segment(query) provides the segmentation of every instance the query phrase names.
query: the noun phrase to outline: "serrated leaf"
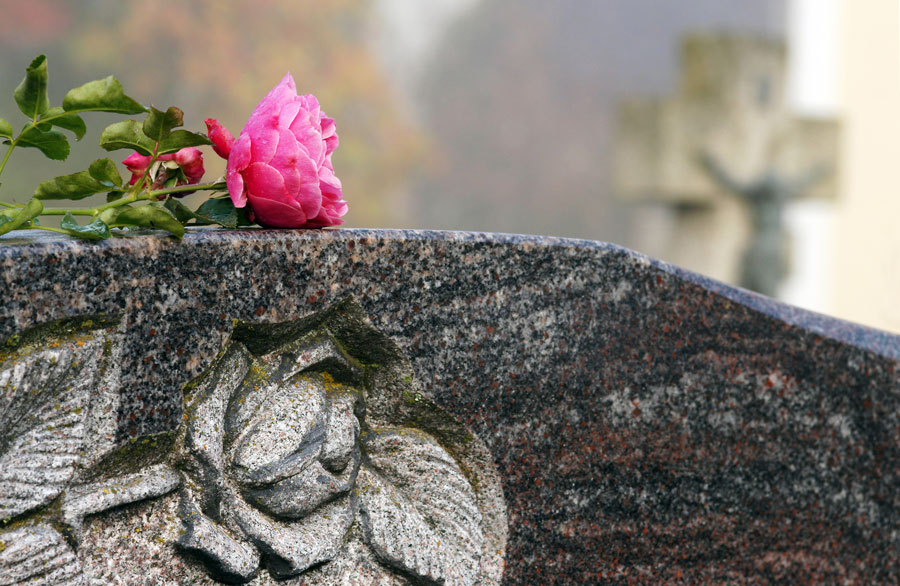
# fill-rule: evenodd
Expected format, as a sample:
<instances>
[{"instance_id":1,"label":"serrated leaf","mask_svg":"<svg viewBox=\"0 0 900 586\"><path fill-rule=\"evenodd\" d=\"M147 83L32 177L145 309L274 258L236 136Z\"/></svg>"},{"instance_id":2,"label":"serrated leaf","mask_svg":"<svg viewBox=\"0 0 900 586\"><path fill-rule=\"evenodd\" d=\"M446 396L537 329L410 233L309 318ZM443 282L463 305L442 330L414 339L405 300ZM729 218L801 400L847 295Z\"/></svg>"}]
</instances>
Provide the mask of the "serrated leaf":
<instances>
[{"instance_id":1,"label":"serrated leaf","mask_svg":"<svg viewBox=\"0 0 900 586\"><path fill-rule=\"evenodd\" d=\"M172 198L168 198L165 202L164 205L180 222L185 223L193 219L200 217L186 206L176 199Z\"/></svg>"},{"instance_id":2,"label":"serrated leaf","mask_svg":"<svg viewBox=\"0 0 900 586\"><path fill-rule=\"evenodd\" d=\"M128 208L118 214L115 220L115 226L126 225L163 229L179 239L183 237L184 231L184 226L172 213L163 206L152 202L151 204L132 208Z\"/></svg>"},{"instance_id":3,"label":"serrated leaf","mask_svg":"<svg viewBox=\"0 0 900 586\"><path fill-rule=\"evenodd\" d=\"M120 82L113 76L109 76L103 79L92 81L69 91L63 99L63 109L67 111L98 111L128 114L134 114L146 112L146 108L135 100L125 95Z\"/></svg>"},{"instance_id":4,"label":"serrated leaf","mask_svg":"<svg viewBox=\"0 0 900 586\"><path fill-rule=\"evenodd\" d=\"M19 108L28 118L35 119L49 109L49 101L47 93L48 74L46 56L39 54L26 69L26 76L14 92L14 98Z\"/></svg>"},{"instance_id":5,"label":"serrated leaf","mask_svg":"<svg viewBox=\"0 0 900 586\"><path fill-rule=\"evenodd\" d=\"M11 138L13 134L13 129L9 122L1 118L0 119L0 137L7 137Z\"/></svg>"},{"instance_id":6,"label":"serrated leaf","mask_svg":"<svg viewBox=\"0 0 900 586\"><path fill-rule=\"evenodd\" d=\"M240 225L249 225L249 221L246 218L245 211L235 208L230 198L211 198L199 206L194 215L203 222L208 223L219 224L228 228L234 228Z\"/></svg>"},{"instance_id":7,"label":"serrated leaf","mask_svg":"<svg viewBox=\"0 0 900 586\"><path fill-rule=\"evenodd\" d=\"M0 223L0 235L7 233L18 228L39 215L43 212L43 205L38 199L31 199L24 207L13 210L4 210L4 214L0 218L9 218L4 222ZM14 211L15 213L11 215L5 215L9 211Z\"/></svg>"},{"instance_id":8,"label":"serrated leaf","mask_svg":"<svg viewBox=\"0 0 900 586\"><path fill-rule=\"evenodd\" d=\"M100 146L108 151L123 149L129 149L134 150L143 155L148 156L152 155L156 143L143 133L142 126L138 121L132 120L126 120L109 125L102 131L100 138Z\"/></svg>"},{"instance_id":9,"label":"serrated leaf","mask_svg":"<svg viewBox=\"0 0 900 586\"><path fill-rule=\"evenodd\" d=\"M182 148L209 145L213 144L205 135L184 130L174 130L169 136L159 143L159 154L166 154L176 152Z\"/></svg>"},{"instance_id":10,"label":"serrated leaf","mask_svg":"<svg viewBox=\"0 0 900 586\"><path fill-rule=\"evenodd\" d=\"M193 220L198 224L217 224L227 228L234 228L241 225L250 225L243 210L235 209L229 200L230 207L224 204L210 203L219 201L211 199L200 206L197 210L193 211L177 199L169 198L164 205L183 223ZM215 209L218 205L222 209Z\"/></svg>"},{"instance_id":11,"label":"serrated leaf","mask_svg":"<svg viewBox=\"0 0 900 586\"><path fill-rule=\"evenodd\" d=\"M155 141L160 142L169 137L173 129L183 125L183 111L176 107L170 107L164 112L161 111L151 106L149 114L145 120L142 127L143 133L148 137Z\"/></svg>"},{"instance_id":12,"label":"serrated leaf","mask_svg":"<svg viewBox=\"0 0 900 586\"><path fill-rule=\"evenodd\" d=\"M67 213L63 218L59 226L74 235L87 240L103 240L110 238L110 233L108 225L102 220L98 218L83 226L79 225L71 214Z\"/></svg>"},{"instance_id":13,"label":"serrated leaf","mask_svg":"<svg viewBox=\"0 0 900 586\"><path fill-rule=\"evenodd\" d=\"M5 353L0 365L0 381L4 381L4 393L0 398L0 520L17 516L48 504L62 492L73 477L79 464L91 457L89 446L91 436L99 430L92 429L89 411L107 366L107 335L101 330L84 329L94 325L72 325L73 329L56 331L45 326L24 336L44 335L35 343L27 343Z\"/></svg>"},{"instance_id":14,"label":"serrated leaf","mask_svg":"<svg viewBox=\"0 0 900 586\"><path fill-rule=\"evenodd\" d=\"M74 133L77 140L81 140L86 132L86 126L84 121L78 114L72 113L65 113L61 107L53 107L42 114L41 120L51 117L56 117L45 124L38 125L43 130L50 130L45 126L54 125L65 129Z\"/></svg>"},{"instance_id":15,"label":"serrated leaf","mask_svg":"<svg viewBox=\"0 0 900 586\"><path fill-rule=\"evenodd\" d=\"M90 165L88 171L91 177L108 188L113 187L121 187L123 181L114 162L105 158L96 160Z\"/></svg>"},{"instance_id":16,"label":"serrated leaf","mask_svg":"<svg viewBox=\"0 0 900 586\"><path fill-rule=\"evenodd\" d=\"M53 160L64 160L69 156L70 148L67 138L61 132L54 130L44 131L37 127L30 127L21 134L18 139L17 145L20 146L39 149L44 155Z\"/></svg>"},{"instance_id":17,"label":"serrated leaf","mask_svg":"<svg viewBox=\"0 0 900 586\"><path fill-rule=\"evenodd\" d=\"M62 199L79 200L99 192L106 191L108 187L92 177L88 171L83 171L58 177L40 183L35 190L33 197L42 200L58 200Z\"/></svg>"},{"instance_id":18,"label":"serrated leaf","mask_svg":"<svg viewBox=\"0 0 900 586\"><path fill-rule=\"evenodd\" d=\"M83 584L83 572L81 564L72 549L58 530L48 523L42 522L36 524L16 525L0 533L0 542L6 547L0 548L0 577L4 578L4 584L28 584L34 586L48 586L52 584L62 584L61 580L70 585Z\"/></svg>"},{"instance_id":19,"label":"serrated leaf","mask_svg":"<svg viewBox=\"0 0 900 586\"><path fill-rule=\"evenodd\" d=\"M455 461L433 438L416 429L400 428L392 430L373 430L363 440L370 461L361 466L357 480L357 488L360 500L360 514L365 540L377 557L385 563L425 582L455 586L472 586L480 573L479 557L485 540L481 527L482 518L473 489Z\"/></svg>"}]
</instances>

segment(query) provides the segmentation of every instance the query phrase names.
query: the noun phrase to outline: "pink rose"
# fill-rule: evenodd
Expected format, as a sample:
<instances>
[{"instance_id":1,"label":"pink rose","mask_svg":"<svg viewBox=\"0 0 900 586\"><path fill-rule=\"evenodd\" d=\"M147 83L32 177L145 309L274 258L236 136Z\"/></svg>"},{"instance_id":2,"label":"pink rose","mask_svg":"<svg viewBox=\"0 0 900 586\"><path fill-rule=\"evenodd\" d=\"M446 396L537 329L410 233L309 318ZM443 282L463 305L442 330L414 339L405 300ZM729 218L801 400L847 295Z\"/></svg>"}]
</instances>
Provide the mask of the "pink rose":
<instances>
[{"instance_id":1,"label":"pink rose","mask_svg":"<svg viewBox=\"0 0 900 586\"><path fill-rule=\"evenodd\" d=\"M261 100L236 139L214 119L206 119L210 139L215 145L216 152L227 158L226 181L234 207L243 208L249 202L253 219L264 226L289 228L333 226L341 224L348 207L343 198L341 182L334 174L331 157L338 144L335 122L323 113L316 98L311 95L298 96L293 78L288 73L278 85Z\"/></svg>"},{"instance_id":2,"label":"pink rose","mask_svg":"<svg viewBox=\"0 0 900 586\"><path fill-rule=\"evenodd\" d=\"M198 184L204 174L202 152L196 147L187 147L176 152L159 156L154 168L150 170L151 183L150 190L162 189L167 181L173 176L177 176L176 185ZM122 162L132 174L129 184L133 185L142 177L149 167L152 157L134 153ZM172 195L176 197L181 197L194 192L180 192Z\"/></svg>"}]
</instances>

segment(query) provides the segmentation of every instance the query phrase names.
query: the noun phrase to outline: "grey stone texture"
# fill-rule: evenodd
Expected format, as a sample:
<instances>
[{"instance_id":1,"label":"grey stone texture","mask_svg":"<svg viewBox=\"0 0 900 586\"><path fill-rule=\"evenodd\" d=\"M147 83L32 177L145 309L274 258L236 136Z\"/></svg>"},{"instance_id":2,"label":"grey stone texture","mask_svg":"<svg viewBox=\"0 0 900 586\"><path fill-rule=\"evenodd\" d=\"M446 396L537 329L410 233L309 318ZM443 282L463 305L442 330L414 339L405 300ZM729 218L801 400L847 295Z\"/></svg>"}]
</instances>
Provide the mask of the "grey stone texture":
<instances>
[{"instance_id":1,"label":"grey stone texture","mask_svg":"<svg viewBox=\"0 0 900 586\"><path fill-rule=\"evenodd\" d=\"M0 462L0 584L521 584L759 582L891 583L900 579L897 491L900 423L897 337L802 311L609 245L585 241L486 234L364 230L240 231L193 230L180 242L152 233L92 244L28 233L0 238Z\"/></svg>"}]
</instances>

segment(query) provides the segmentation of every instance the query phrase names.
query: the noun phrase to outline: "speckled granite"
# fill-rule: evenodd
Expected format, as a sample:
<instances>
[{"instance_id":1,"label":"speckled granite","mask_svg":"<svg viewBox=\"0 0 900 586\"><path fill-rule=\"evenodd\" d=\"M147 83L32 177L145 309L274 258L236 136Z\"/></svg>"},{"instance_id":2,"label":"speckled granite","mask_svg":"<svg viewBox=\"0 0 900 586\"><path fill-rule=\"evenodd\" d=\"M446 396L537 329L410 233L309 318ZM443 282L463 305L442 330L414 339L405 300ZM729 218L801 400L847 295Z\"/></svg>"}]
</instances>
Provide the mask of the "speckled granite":
<instances>
[{"instance_id":1,"label":"speckled granite","mask_svg":"<svg viewBox=\"0 0 900 586\"><path fill-rule=\"evenodd\" d=\"M105 316L121 341L117 441L175 430L182 419L182 386L208 368L228 340L234 321L265 323L293 320L353 295L376 328L400 346L430 399L480 438L495 459L509 515L503 584L661 583L895 583L900 580L900 349L899 338L798 310L699 277L611 245L550 238L457 233L352 230L208 232L190 232L182 243L151 235L87 244L31 234L0 238L0 340L39 324L72 317ZM153 534L152 518L175 515L173 501L150 501L114 512L129 519L136 533L122 537L122 549L132 544L148 584L178 583L168 569L152 563L166 557L177 534ZM84 566L102 568L107 551L80 549ZM88 541L111 543L100 534L87 519ZM46 524L11 532L47 531Z\"/></svg>"}]
</instances>

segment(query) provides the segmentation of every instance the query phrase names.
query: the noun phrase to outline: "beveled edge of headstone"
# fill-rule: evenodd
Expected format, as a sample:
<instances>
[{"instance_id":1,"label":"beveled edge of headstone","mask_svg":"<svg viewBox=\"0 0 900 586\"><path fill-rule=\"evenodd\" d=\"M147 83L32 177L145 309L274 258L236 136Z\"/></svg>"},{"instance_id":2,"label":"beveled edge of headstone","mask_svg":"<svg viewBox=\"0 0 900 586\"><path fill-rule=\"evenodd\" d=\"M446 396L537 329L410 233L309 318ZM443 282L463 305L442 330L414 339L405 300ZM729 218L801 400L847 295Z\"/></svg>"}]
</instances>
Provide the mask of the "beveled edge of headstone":
<instances>
[{"instance_id":1,"label":"beveled edge of headstone","mask_svg":"<svg viewBox=\"0 0 900 586\"><path fill-rule=\"evenodd\" d=\"M522 234L414 229L376 229L354 228L304 230L277 230L257 228L235 230L207 227L190 227L180 243L161 231L143 229L131 231L128 235L97 242L84 241L59 233L37 230L18 231L0 236L0 261L14 259L20 263L24 256L38 252L61 250L84 250L160 248L221 242L232 244L238 241L264 242L276 240L313 243L330 240L423 241L475 242L522 248L583 249L602 254L613 253L627 257L636 264L655 268L760 313L821 336L900 361L900 335L797 307L757 293L719 281L612 243L584 239Z\"/></svg>"}]
</instances>

